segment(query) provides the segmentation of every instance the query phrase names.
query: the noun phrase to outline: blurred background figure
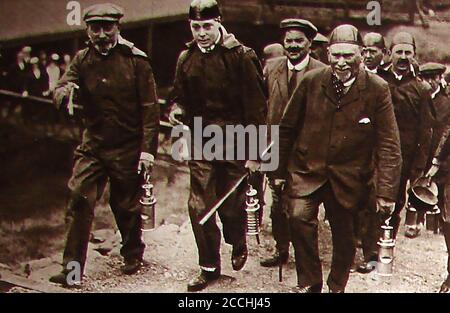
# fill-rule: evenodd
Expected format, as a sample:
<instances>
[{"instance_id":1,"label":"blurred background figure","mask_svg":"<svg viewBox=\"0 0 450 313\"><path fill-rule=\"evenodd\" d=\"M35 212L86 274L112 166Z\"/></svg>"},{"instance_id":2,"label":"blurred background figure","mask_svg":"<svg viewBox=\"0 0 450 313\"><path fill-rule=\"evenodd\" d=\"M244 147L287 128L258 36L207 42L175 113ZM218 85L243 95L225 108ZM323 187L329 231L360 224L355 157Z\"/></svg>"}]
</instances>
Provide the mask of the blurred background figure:
<instances>
[{"instance_id":1,"label":"blurred background figure","mask_svg":"<svg viewBox=\"0 0 450 313\"><path fill-rule=\"evenodd\" d=\"M61 72L61 76L65 73L71 62L71 56L69 54L65 54L63 57L63 61L60 66Z\"/></svg>"},{"instance_id":2,"label":"blurred background figure","mask_svg":"<svg viewBox=\"0 0 450 313\"><path fill-rule=\"evenodd\" d=\"M39 61L40 58L34 57L30 59L31 69L28 73L26 81L25 88L29 95L40 97L47 97L49 94L49 79L46 71L42 71Z\"/></svg>"},{"instance_id":3,"label":"blurred background figure","mask_svg":"<svg viewBox=\"0 0 450 313\"><path fill-rule=\"evenodd\" d=\"M23 58L25 63L28 64L30 63L31 58L32 48L30 46L26 46L22 48Z\"/></svg>"},{"instance_id":4,"label":"blurred background figure","mask_svg":"<svg viewBox=\"0 0 450 313\"><path fill-rule=\"evenodd\" d=\"M7 88L11 91L19 93L23 93L25 89L25 83L27 75L28 67L26 62L24 53L22 48L16 55L16 62L9 67L7 77Z\"/></svg>"},{"instance_id":5,"label":"blurred background figure","mask_svg":"<svg viewBox=\"0 0 450 313\"><path fill-rule=\"evenodd\" d=\"M310 48L311 52L310 55L317 60L321 61L322 63L327 64L329 63L328 60L327 50L329 41L328 38L320 33L317 33L313 40Z\"/></svg>"},{"instance_id":6,"label":"blurred background figure","mask_svg":"<svg viewBox=\"0 0 450 313\"><path fill-rule=\"evenodd\" d=\"M48 75L49 79L49 89L52 93L55 88L58 81L61 76L61 70L59 66L59 62L60 58L58 54L55 53L51 55L50 61L46 68L46 71Z\"/></svg>"},{"instance_id":7,"label":"blurred background figure","mask_svg":"<svg viewBox=\"0 0 450 313\"><path fill-rule=\"evenodd\" d=\"M42 50L40 51L39 52L39 65L41 69L41 70L45 70L48 64L48 57L46 51Z\"/></svg>"},{"instance_id":8,"label":"blurred background figure","mask_svg":"<svg viewBox=\"0 0 450 313\"><path fill-rule=\"evenodd\" d=\"M428 29L430 25L429 22L429 18L435 17L435 13L434 6L431 0L405 0L405 5L407 6L409 14L409 19L411 24L414 24L415 17L415 13L418 13L423 27Z\"/></svg>"},{"instance_id":9,"label":"blurred background figure","mask_svg":"<svg viewBox=\"0 0 450 313\"><path fill-rule=\"evenodd\" d=\"M283 46L279 43L271 43L273 44L269 44L263 48L263 66L265 67L267 63L267 61L273 58L280 57L285 55Z\"/></svg>"}]
</instances>

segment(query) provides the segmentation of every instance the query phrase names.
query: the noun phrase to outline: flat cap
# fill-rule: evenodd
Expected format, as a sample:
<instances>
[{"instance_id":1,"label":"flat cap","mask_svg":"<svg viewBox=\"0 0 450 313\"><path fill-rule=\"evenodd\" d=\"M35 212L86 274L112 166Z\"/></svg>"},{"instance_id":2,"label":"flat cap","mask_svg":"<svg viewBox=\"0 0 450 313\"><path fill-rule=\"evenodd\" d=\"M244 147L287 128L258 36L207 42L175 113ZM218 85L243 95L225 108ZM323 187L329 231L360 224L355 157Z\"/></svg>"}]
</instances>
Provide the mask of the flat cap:
<instances>
[{"instance_id":1,"label":"flat cap","mask_svg":"<svg viewBox=\"0 0 450 313\"><path fill-rule=\"evenodd\" d=\"M221 17L221 12L218 4L216 0L193 0L190 6L189 13L189 19L192 20L198 20L196 21L215 19Z\"/></svg>"},{"instance_id":2,"label":"flat cap","mask_svg":"<svg viewBox=\"0 0 450 313\"><path fill-rule=\"evenodd\" d=\"M374 46L379 48L381 49L385 49L386 47L385 41L384 37L380 33L370 32L366 34L363 39L363 45L366 47L370 46Z\"/></svg>"},{"instance_id":3,"label":"flat cap","mask_svg":"<svg viewBox=\"0 0 450 313\"><path fill-rule=\"evenodd\" d=\"M305 33L305 34L311 41L315 37L318 31L318 30L315 25L310 22L310 21L302 19L288 18L290 19L285 19L281 21L280 25L280 29L284 30L287 29L298 29Z\"/></svg>"},{"instance_id":4,"label":"flat cap","mask_svg":"<svg viewBox=\"0 0 450 313\"><path fill-rule=\"evenodd\" d=\"M362 46L362 38L360 34L358 29L354 26L349 24L346 24L338 26L331 32L330 39L329 45L341 43L353 44L357 45Z\"/></svg>"},{"instance_id":5,"label":"flat cap","mask_svg":"<svg viewBox=\"0 0 450 313\"><path fill-rule=\"evenodd\" d=\"M91 22L100 21L118 22L124 15L124 10L120 6L110 3L104 3L102 4L96 4L89 7L84 10L84 21L87 23Z\"/></svg>"},{"instance_id":6,"label":"flat cap","mask_svg":"<svg viewBox=\"0 0 450 313\"><path fill-rule=\"evenodd\" d=\"M419 68L420 75L424 76L428 76L441 75L445 73L447 69L445 65L438 63L433 62L429 62L422 65Z\"/></svg>"},{"instance_id":7,"label":"flat cap","mask_svg":"<svg viewBox=\"0 0 450 313\"><path fill-rule=\"evenodd\" d=\"M316 33L318 34L314 37L313 42L317 43L321 43L326 44L324 43L329 43L329 39L327 37L320 33Z\"/></svg>"},{"instance_id":8,"label":"flat cap","mask_svg":"<svg viewBox=\"0 0 450 313\"><path fill-rule=\"evenodd\" d=\"M395 45L400 44L409 44L416 48L415 39L410 33L404 32L400 32L396 34L395 35L392 40L391 45L391 50Z\"/></svg>"},{"instance_id":9,"label":"flat cap","mask_svg":"<svg viewBox=\"0 0 450 313\"><path fill-rule=\"evenodd\" d=\"M279 57L284 55L284 49L282 45L278 43L274 43L266 46L265 46L263 50L264 58L267 59L275 57Z\"/></svg>"}]
</instances>

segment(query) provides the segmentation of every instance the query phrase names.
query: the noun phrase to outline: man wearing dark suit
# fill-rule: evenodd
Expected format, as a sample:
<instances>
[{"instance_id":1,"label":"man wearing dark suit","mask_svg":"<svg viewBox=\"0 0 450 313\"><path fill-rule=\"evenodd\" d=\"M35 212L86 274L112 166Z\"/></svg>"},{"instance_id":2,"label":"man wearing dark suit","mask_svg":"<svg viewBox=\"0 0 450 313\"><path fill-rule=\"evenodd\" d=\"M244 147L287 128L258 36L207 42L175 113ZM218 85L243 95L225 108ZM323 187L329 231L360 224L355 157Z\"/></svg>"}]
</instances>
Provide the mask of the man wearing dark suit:
<instances>
[{"instance_id":1,"label":"man wearing dark suit","mask_svg":"<svg viewBox=\"0 0 450 313\"><path fill-rule=\"evenodd\" d=\"M361 244L364 260L356 269L359 272L365 274L369 273L375 269L374 262L378 261L378 247L377 243L381 234L381 222L379 216L376 212L376 199L375 190L371 190L367 203L356 218L355 222L357 242ZM384 69L389 65L384 62L388 53L386 46L384 37L380 33L369 32L363 38L363 60L365 70L374 74L378 74L379 69Z\"/></svg>"},{"instance_id":2,"label":"man wearing dark suit","mask_svg":"<svg viewBox=\"0 0 450 313\"><path fill-rule=\"evenodd\" d=\"M330 66L312 71L305 75L288 103L280 125L280 165L278 170L271 174L275 178L287 177L284 195L288 211L291 239L294 247L298 282L296 292L321 292L323 279L318 247L318 215L319 205L323 202L332 232L333 254L330 274L327 282L330 292L344 292L355 255L354 226L354 218L361 206L367 199L371 178L374 171L371 166L374 162L377 171L376 194L377 209L387 218L392 213L397 192L401 167L401 160L399 136L389 89L387 83L377 76L361 69L361 51L362 39L357 29L350 25L341 25L331 33L329 52Z\"/></svg>"},{"instance_id":3,"label":"man wearing dark suit","mask_svg":"<svg viewBox=\"0 0 450 313\"><path fill-rule=\"evenodd\" d=\"M436 117L433 127L433 131L431 143L431 152L436 151L440 141L445 132L450 120L450 99L447 88L447 84L443 77L446 70L446 66L442 64L431 62L421 65L420 68L420 75L421 79L427 82L431 87L430 92L433 103L433 108L435 109ZM439 171L434 179L438 187L438 206L441 211L445 210L446 195L445 194L445 188L450 172L450 160L440 163ZM415 215L417 220L409 222L406 226L405 237L414 238L420 235L421 228L424 222L426 212L422 211L418 211ZM429 159L429 164L432 160L432 153Z\"/></svg>"},{"instance_id":4,"label":"man wearing dark suit","mask_svg":"<svg viewBox=\"0 0 450 313\"><path fill-rule=\"evenodd\" d=\"M316 60L310 56L310 47L313 39L317 33L317 29L310 21L299 19L286 19L281 22L280 27L284 33L283 38L283 45L286 56L270 59L265 68L265 79L268 86L269 98L268 125L278 125L280 121L287 103L298 83L308 71L325 66L322 62ZM283 185L274 180L269 179L269 186L272 192L272 204L271 208L272 230L273 235L276 242L276 250L273 256L266 259L262 260L260 264L265 267L270 267L286 263L289 256L289 234L287 213L281 203L281 198Z\"/></svg>"},{"instance_id":5,"label":"man wearing dark suit","mask_svg":"<svg viewBox=\"0 0 450 313\"><path fill-rule=\"evenodd\" d=\"M391 45L392 62L391 66L384 71L380 70L377 72L382 78L388 82L392 97L396 118L400 133L402 158L403 162L400 183L399 192L397 196L395 211L389 224L394 227L394 238L396 238L401 219L400 214L406 202L406 189L408 181L412 184L423 175L429 157L431 146L430 146L435 113L429 89L429 85L416 77L416 69L414 65L415 61L414 59L416 51L415 39L411 34L404 32L399 32L393 37Z\"/></svg>"},{"instance_id":6,"label":"man wearing dark suit","mask_svg":"<svg viewBox=\"0 0 450 313\"><path fill-rule=\"evenodd\" d=\"M25 88L26 79L29 68L28 64L25 62L24 57L22 50L17 53L17 54L15 63L9 67L8 71L7 80L7 86L10 91L16 92L21 94L24 92Z\"/></svg>"},{"instance_id":7,"label":"man wearing dark suit","mask_svg":"<svg viewBox=\"0 0 450 313\"><path fill-rule=\"evenodd\" d=\"M371 32L366 34L363 39L363 56L365 69L370 72L376 74L378 73L378 67L384 69L390 65L384 62L388 53L386 46L384 37L378 33Z\"/></svg>"},{"instance_id":8,"label":"man wearing dark suit","mask_svg":"<svg viewBox=\"0 0 450 313\"><path fill-rule=\"evenodd\" d=\"M439 184L439 198L441 213L441 217L443 224L443 230L448 254L447 263L447 270L448 274L446 280L442 283L439 293L450 293L450 174L449 176L450 160L449 156L450 154L450 120L447 118L447 124L442 133L442 135L435 152L433 153L432 165L426 176L436 177L437 176Z\"/></svg>"}]
</instances>

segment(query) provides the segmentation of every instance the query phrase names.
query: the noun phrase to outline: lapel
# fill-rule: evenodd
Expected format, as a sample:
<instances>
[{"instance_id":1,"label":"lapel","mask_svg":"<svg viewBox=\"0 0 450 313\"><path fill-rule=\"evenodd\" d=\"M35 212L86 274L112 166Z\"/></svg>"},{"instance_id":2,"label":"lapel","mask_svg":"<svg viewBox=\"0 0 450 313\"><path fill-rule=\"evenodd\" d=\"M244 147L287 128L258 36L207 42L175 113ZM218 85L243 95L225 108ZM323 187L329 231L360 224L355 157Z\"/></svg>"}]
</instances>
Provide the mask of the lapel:
<instances>
[{"instance_id":1,"label":"lapel","mask_svg":"<svg viewBox=\"0 0 450 313\"><path fill-rule=\"evenodd\" d=\"M312 70L316 68L316 60L312 57L310 55L310 59L308 64L305 70L305 73L310 72L308 71Z\"/></svg>"},{"instance_id":2,"label":"lapel","mask_svg":"<svg viewBox=\"0 0 450 313\"><path fill-rule=\"evenodd\" d=\"M322 87L326 96L339 108L352 102L359 100L361 95L362 90L366 89L366 82L367 74L364 69L360 69L356 79L350 89L340 101L337 100L336 94L331 81L332 75L332 71L330 66L324 74L324 78L322 80Z\"/></svg>"},{"instance_id":3,"label":"lapel","mask_svg":"<svg viewBox=\"0 0 450 313\"><path fill-rule=\"evenodd\" d=\"M283 102L287 102L289 100L288 97L288 72L287 63L286 59L283 58L283 62L280 62L277 67L277 68L274 69L275 73L274 78L278 87L279 92L283 101Z\"/></svg>"}]
</instances>

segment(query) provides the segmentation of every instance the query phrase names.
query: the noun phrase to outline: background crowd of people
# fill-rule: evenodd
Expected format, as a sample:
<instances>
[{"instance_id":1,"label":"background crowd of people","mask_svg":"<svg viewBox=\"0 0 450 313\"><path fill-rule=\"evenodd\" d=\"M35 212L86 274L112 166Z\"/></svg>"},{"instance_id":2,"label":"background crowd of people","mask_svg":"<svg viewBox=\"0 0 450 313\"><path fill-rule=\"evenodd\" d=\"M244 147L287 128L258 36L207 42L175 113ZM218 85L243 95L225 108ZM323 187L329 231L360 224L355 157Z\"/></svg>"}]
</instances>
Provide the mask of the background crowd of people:
<instances>
[{"instance_id":1,"label":"background crowd of people","mask_svg":"<svg viewBox=\"0 0 450 313\"><path fill-rule=\"evenodd\" d=\"M35 51L29 46L25 46L18 51L16 55L16 59L14 63L9 65L2 64L0 88L15 92L24 95L22 96L50 97L55 87L57 82L64 73L72 58L69 54L61 55L57 53L50 53L43 50Z\"/></svg>"}]
</instances>

